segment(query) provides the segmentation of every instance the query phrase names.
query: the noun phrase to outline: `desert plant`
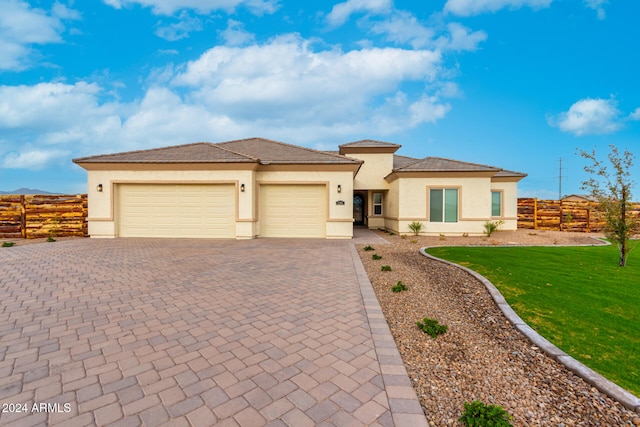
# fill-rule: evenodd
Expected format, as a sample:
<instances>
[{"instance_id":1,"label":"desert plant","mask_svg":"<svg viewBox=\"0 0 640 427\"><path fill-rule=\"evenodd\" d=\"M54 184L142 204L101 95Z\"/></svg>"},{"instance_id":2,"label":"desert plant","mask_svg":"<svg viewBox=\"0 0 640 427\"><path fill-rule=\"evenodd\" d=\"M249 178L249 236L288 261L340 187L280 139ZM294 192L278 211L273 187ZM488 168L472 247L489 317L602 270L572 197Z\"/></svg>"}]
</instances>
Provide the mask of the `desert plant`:
<instances>
[{"instance_id":1,"label":"desert plant","mask_svg":"<svg viewBox=\"0 0 640 427\"><path fill-rule=\"evenodd\" d=\"M373 254L372 257L373 260L377 260L382 259L382 256L375 254Z\"/></svg>"},{"instance_id":2,"label":"desert plant","mask_svg":"<svg viewBox=\"0 0 640 427\"><path fill-rule=\"evenodd\" d=\"M398 281L396 285L392 287L392 292L397 293L397 292L401 292L408 289L407 288L406 286L402 281Z\"/></svg>"},{"instance_id":3,"label":"desert plant","mask_svg":"<svg viewBox=\"0 0 640 427\"><path fill-rule=\"evenodd\" d=\"M511 427L512 416L500 406L494 405L487 405L480 401L477 400L470 403L466 402L464 404L464 411L459 419L466 427Z\"/></svg>"},{"instance_id":4,"label":"desert plant","mask_svg":"<svg viewBox=\"0 0 640 427\"><path fill-rule=\"evenodd\" d=\"M15 243L13 242L3 242L2 245L2 247L11 247L15 245Z\"/></svg>"},{"instance_id":5,"label":"desert plant","mask_svg":"<svg viewBox=\"0 0 640 427\"><path fill-rule=\"evenodd\" d=\"M447 239L446 238L445 234L441 233L439 235L439 240L443 241Z\"/></svg>"},{"instance_id":6,"label":"desert plant","mask_svg":"<svg viewBox=\"0 0 640 427\"><path fill-rule=\"evenodd\" d=\"M438 320L428 318L424 318L422 321L418 321L417 324L418 328L429 335L434 338L446 332L449 326L439 324Z\"/></svg>"},{"instance_id":7,"label":"desert plant","mask_svg":"<svg viewBox=\"0 0 640 427\"><path fill-rule=\"evenodd\" d=\"M57 241L55 239L56 235L59 230L60 226L60 218L56 216L56 217L52 218L50 222L51 222L51 226L49 232L49 237L47 238L47 242L53 242Z\"/></svg>"},{"instance_id":8,"label":"desert plant","mask_svg":"<svg viewBox=\"0 0 640 427\"><path fill-rule=\"evenodd\" d=\"M484 223L484 231L488 238L489 237L495 232L499 230L500 228L504 223L504 221L500 220L501 221L496 221L494 222L488 221Z\"/></svg>"},{"instance_id":9,"label":"desert plant","mask_svg":"<svg viewBox=\"0 0 640 427\"><path fill-rule=\"evenodd\" d=\"M385 265L381 266L381 271L391 271L391 267L388 265Z\"/></svg>"},{"instance_id":10,"label":"desert plant","mask_svg":"<svg viewBox=\"0 0 640 427\"><path fill-rule=\"evenodd\" d=\"M418 241L417 239L413 239L409 241L411 242L410 243L414 244L418 242Z\"/></svg>"},{"instance_id":11,"label":"desert plant","mask_svg":"<svg viewBox=\"0 0 640 427\"><path fill-rule=\"evenodd\" d=\"M366 251L371 251L375 250L372 246L368 245L364 247L363 250Z\"/></svg>"},{"instance_id":12,"label":"desert plant","mask_svg":"<svg viewBox=\"0 0 640 427\"><path fill-rule=\"evenodd\" d=\"M421 232L423 225L421 222L414 221L408 225L408 227L416 236Z\"/></svg>"}]
</instances>

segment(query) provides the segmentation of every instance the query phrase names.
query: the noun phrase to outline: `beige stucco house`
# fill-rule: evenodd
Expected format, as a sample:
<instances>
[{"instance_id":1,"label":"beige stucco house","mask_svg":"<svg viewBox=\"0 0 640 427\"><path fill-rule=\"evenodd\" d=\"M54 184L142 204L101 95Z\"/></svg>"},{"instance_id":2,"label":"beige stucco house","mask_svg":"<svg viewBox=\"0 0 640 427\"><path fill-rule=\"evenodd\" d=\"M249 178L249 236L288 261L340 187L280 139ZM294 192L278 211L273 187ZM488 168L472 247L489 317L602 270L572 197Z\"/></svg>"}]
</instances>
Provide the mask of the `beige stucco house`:
<instances>
[{"instance_id":1,"label":"beige stucco house","mask_svg":"<svg viewBox=\"0 0 640 427\"><path fill-rule=\"evenodd\" d=\"M485 221L504 220L503 229L517 229L517 182L527 175L490 166L431 157L416 159L394 154L401 146L381 141L364 140L341 145L338 152L319 151L261 138L251 138L214 144L205 142L169 147L79 158L72 160L88 171L89 233L92 237L192 237L215 238L294 237L352 238L354 225L388 229L398 233L409 233L408 224L414 221L422 222L424 234L481 234Z\"/></svg>"}]
</instances>

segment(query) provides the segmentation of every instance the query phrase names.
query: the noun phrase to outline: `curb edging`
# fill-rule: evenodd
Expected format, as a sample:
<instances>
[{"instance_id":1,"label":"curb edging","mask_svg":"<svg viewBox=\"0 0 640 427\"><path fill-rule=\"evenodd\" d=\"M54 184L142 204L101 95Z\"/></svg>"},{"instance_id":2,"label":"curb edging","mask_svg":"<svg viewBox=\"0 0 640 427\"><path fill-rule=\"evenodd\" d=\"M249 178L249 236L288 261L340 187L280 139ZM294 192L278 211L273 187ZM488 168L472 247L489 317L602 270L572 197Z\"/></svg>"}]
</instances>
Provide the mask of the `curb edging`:
<instances>
[{"instance_id":1,"label":"curb edging","mask_svg":"<svg viewBox=\"0 0 640 427\"><path fill-rule=\"evenodd\" d=\"M550 357L560 363L569 370L600 391L632 411L640 413L640 399L631 393L575 359L551 343L532 328L513 310L493 283L475 271L460 265L431 255L425 252L431 247L420 248L420 253L427 258L450 265L467 272L483 284L496 304L510 322L533 344L539 348Z\"/></svg>"}]
</instances>

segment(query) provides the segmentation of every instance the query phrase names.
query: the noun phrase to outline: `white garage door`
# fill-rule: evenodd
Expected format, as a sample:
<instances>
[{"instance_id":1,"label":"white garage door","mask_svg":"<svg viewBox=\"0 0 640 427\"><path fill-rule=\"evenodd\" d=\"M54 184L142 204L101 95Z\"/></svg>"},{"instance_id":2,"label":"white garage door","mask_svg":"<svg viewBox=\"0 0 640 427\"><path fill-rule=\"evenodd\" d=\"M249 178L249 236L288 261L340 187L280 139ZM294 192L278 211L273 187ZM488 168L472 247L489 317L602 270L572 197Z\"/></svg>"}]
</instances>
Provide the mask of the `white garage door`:
<instances>
[{"instance_id":1,"label":"white garage door","mask_svg":"<svg viewBox=\"0 0 640 427\"><path fill-rule=\"evenodd\" d=\"M326 237L326 185L260 185L260 233L262 237Z\"/></svg>"},{"instance_id":2,"label":"white garage door","mask_svg":"<svg viewBox=\"0 0 640 427\"><path fill-rule=\"evenodd\" d=\"M235 238L235 185L211 185L189 184L170 185L166 184L123 184L118 186L118 208L117 213L118 233L119 237L191 237L214 238Z\"/></svg>"}]
</instances>

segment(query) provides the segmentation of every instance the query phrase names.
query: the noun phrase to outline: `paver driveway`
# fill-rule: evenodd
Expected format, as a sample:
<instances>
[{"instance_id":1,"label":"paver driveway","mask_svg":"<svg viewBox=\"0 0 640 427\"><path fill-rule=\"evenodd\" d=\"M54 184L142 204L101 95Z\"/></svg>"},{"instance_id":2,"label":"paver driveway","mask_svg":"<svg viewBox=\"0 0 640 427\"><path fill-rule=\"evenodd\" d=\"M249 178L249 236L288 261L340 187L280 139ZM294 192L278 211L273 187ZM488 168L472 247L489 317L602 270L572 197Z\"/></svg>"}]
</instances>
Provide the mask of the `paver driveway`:
<instances>
[{"instance_id":1,"label":"paver driveway","mask_svg":"<svg viewBox=\"0 0 640 427\"><path fill-rule=\"evenodd\" d=\"M146 425L241 426L280 425L427 425L371 288L362 282L363 269L351 260L358 255L347 241L265 239L246 241L118 239L112 240L84 239L1 249L0 376L0 425Z\"/></svg>"}]
</instances>

